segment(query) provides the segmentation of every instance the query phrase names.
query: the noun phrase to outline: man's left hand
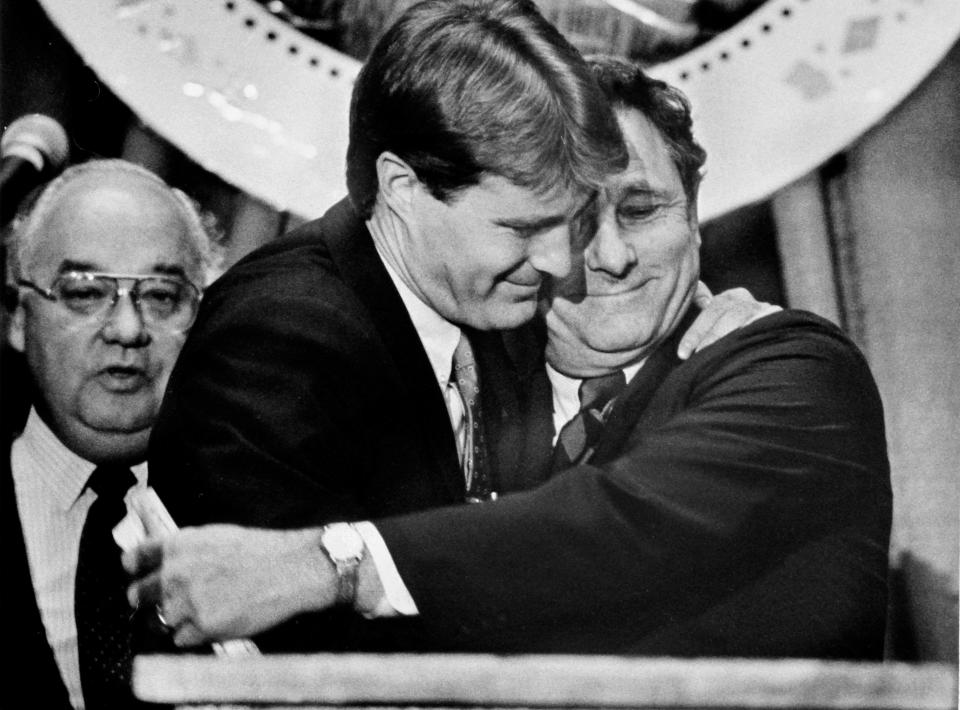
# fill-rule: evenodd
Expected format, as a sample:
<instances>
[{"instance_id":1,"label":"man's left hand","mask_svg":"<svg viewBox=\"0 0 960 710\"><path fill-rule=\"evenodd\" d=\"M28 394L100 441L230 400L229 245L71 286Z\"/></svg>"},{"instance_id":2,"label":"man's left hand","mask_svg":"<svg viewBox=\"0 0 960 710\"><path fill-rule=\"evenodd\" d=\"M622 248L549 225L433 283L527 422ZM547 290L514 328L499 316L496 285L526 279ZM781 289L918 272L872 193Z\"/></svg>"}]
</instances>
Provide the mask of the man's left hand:
<instances>
[{"instance_id":1,"label":"man's left hand","mask_svg":"<svg viewBox=\"0 0 960 710\"><path fill-rule=\"evenodd\" d=\"M714 296L702 282L698 282L694 302L702 311L681 339L678 349L678 356L682 361L733 331L745 326L760 318L782 310L779 306L755 300L750 292L743 288L730 289Z\"/></svg>"}]
</instances>

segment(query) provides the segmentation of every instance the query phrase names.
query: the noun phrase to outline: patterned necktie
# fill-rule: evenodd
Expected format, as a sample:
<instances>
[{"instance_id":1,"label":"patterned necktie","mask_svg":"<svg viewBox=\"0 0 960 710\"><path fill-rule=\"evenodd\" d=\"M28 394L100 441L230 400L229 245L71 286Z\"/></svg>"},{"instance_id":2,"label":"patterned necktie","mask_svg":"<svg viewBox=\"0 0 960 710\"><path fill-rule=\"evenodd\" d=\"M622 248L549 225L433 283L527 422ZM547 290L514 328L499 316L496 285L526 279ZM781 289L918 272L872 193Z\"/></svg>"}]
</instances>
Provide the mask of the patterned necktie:
<instances>
[{"instance_id":1,"label":"patterned necktie","mask_svg":"<svg viewBox=\"0 0 960 710\"><path fill-rule=\"evenodd\" d=\"M464 474L467 502L477 503L496 499L497 494L493 491L481 411L479 375L471 346L466 336L462 335L454 354L451 382L462 404L462 416L456 417L448 396L448 406L451 410L451 418L457 438L461 467Z\"/></svg>"},{"instance_id":2,"label":"patterned necktie","mask_svg":"<svg viewBox=\"0 0 960 710\"><path fill-rule=\"evenodd\" d=\"M87 485L98 494L87 515L80 538L75 593L75 614L77 625L81 682L87 710L130 707L134 702L130 688L132 612L126 599L127 578L121 564L121 551L112 538L112 529L125 515L124 494L137 481L129 469L118 466L100 466L93 473Z\"/></svg>"},{"instance_id":3,"label":"patterned necktie","mask_svg":"<svg viewBox=\"0 0 960 710\"><path fill-rule=\"evenodd\" d=\"M626 388L626 379L622 370L607 375L584 379L579 387L580 411L561 430L553 453L552 466L553 471L559 471L572 465L586 462L592 454L604 424L618 396Z\"/></svg>"}]
</instances>

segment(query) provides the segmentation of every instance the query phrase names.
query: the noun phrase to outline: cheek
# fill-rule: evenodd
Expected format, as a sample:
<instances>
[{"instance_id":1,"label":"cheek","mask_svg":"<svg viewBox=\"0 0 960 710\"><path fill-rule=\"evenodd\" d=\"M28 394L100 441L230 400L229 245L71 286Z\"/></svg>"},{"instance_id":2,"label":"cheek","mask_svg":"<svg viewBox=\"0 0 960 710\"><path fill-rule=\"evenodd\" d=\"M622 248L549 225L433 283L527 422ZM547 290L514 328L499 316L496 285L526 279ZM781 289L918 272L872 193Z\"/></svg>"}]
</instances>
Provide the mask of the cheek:
<instances>
[{"instance_id":1,"label":"cheek","mask_svg":"<svg viewBox=\"0 0 960 710\"><path fill-rule=\"evenodd\" d=\"M148 354L151 369L163 380L163 387L174 366L185 341L186 335L167 334L155 337L149 348Z\"/></svg>"},{"instance_id":2,"label":"cheek","mask_svg":"<svg viewBox=\"0 0 960 710\"><path fill-rule=\"evenodd\" d=\"M57 337L39 337L38 333L28 334L27 343L27 355L29 366L43 390L49 393L52 398L61 399L68 398L70 393L75 393L88 374L92 338L82 334L61 331Z\"/></svg>"}]
</instances>

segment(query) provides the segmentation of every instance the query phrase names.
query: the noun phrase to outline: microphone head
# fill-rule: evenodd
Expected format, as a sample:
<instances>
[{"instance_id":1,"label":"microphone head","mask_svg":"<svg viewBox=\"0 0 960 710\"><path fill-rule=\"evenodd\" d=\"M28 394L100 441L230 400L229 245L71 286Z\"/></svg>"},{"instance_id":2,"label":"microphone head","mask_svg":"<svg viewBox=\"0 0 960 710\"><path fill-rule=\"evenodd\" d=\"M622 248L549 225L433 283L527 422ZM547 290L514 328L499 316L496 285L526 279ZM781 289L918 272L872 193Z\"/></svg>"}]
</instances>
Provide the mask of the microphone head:
<instances>
[{"instance_id":1,"label":"microphone head","mask_svg":"<svg viewBox=\"0 0 960 710\"><path fill-rule=\"evenodd\" d=\"M4 158L15 156L31 162L41 173L45 170L56 172L62 168L69 156L69 146L66 132L58 122L48 116L34 113L22 116L13 121L0 137L0 156Z\"/></svg>"}]
</instances>

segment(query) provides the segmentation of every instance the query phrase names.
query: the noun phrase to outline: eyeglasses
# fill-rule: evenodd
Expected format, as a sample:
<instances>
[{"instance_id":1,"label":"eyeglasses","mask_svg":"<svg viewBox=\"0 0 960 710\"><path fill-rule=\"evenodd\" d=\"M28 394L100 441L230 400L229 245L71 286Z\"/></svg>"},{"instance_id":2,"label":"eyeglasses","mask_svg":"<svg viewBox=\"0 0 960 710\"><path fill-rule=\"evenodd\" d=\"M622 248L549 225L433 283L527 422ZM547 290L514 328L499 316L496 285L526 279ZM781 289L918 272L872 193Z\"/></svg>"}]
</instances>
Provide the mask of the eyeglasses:
<instances>
[{"instance_id":1,"label":"eyeglasses","mask_svg":"<svg viewBox=\"0 0 960 710\"><path fill-rule=\"evenodd\" d=\"M32 289L48 300L61 303L71 312L80 316L105 319L113 310L121 296L128 295L146 325L176 331L188 330L195 319L201 294L200 288L184 278L162 276L73 271L58 275L48 290L26 279L18 279L17 284ZM121 286L121 282L128 282L127 287Z\"/></svg>"}]
</instances>

